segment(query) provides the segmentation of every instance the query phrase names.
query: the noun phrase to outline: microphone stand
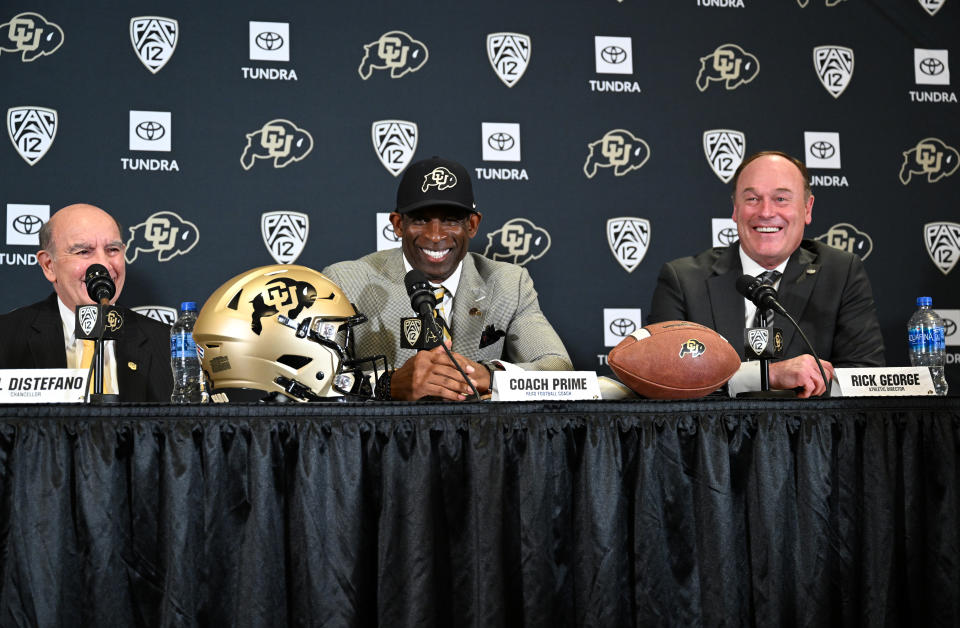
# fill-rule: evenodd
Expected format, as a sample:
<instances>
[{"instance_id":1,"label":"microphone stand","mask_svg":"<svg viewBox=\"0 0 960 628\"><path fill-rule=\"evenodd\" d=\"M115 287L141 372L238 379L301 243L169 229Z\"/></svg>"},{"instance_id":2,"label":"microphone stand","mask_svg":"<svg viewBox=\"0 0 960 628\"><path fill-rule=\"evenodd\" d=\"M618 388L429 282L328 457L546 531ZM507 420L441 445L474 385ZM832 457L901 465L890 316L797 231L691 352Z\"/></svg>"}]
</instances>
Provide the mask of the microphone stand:
<instances>
[{"instance_id":1,"label":"microphone stand","mask_svg":"<svg viewBox=\"0 0 960 628\"><path fill-rule=\"evenodd\" d=\"M89 383L87 384L88 400L90 404L106 404L119 403L119 395L114 393L105 394L103 390L104 364L104 336L106 325L103 318L105 309L109 306L109 301L105 300L98 304L98 315L101 321L100 332L94 340L95 345L94 354L94 358L91 364L93 371L93 392L89 393Z\"/></svg>"},{"instance_id":2,"label":"microphone stand","mask_svg":"<svg viewBox=\"0 0 960 628\"><path fill-rule=\"evenodd\" d=\"M453 356L445 341L441 340L441 346L451 362L471 389L477 401L482 401L482 398L478 391L465 372ZM435 333L442 339L444 335L442 329L438 323L432 309L427 317ZM422 314L420 318L424 318Z\"/></svg>"}]
</instances>

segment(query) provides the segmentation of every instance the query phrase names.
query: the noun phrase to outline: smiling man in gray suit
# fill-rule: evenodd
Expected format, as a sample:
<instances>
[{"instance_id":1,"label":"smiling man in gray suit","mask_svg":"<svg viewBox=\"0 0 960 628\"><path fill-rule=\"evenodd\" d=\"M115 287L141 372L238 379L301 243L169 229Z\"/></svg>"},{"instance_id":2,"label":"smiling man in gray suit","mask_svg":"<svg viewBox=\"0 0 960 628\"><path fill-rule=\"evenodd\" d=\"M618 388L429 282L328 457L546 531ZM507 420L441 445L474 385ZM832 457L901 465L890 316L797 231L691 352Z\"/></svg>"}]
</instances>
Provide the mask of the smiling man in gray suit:
<instances>
[{"instance_id":1,"label":"smiling man in gray suit","mask_svg":"<svg viewBox=\"0 0 960 628\"><path fill-rule=\"evenodd\" d=\"M396 369L382 377L377 386L378 397L412 401L426 397L464 401L472 392L441 347L418 351L401 347L401 319L413 314L403 278L412 268L424 272L433 287L445 291L437 303L450 332L453 354L482 395L491 388L492 370L518 368L529 370L570 370L573 366L560 339L541 311L531 277L524 268L468 252L469 242L477 233L481 217L475 206L470 178L464 167L455 162L435 157L412 164L405 172L398 189L396 210L389 215L396 234L401 240L401 248L373 253L359 260L336 263L321 271L342 288L359 311L368 316L368 322L356 329L356 352L363 355L383 354Z\"/></svg>"}]
</instances>

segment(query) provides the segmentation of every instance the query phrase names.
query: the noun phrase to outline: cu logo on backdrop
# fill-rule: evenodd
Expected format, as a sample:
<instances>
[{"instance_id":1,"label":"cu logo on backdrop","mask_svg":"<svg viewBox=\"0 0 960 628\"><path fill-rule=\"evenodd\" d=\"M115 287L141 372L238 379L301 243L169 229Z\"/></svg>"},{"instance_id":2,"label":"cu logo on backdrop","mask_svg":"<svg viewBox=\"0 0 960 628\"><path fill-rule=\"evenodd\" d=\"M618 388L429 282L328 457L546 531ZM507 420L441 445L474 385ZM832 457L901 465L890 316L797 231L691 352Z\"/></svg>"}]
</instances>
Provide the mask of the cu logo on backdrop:
<instances>
[{"instance_id":1,"label":"cu logo on backdrop","mask_svg":"<svg viewBox=\"0 0 960 628\"><path fill-rule=\"evenodd\" d=\"M733 90L755 79L759 72L759 62L756 56L752 55L736 44L728 43L718 47L710 54L700 58L701 66L696 79L697 88L702 92L708 88L711 82L722 82L726 90Z\"/></svg>"},{"instance_id":2,"label":"cu logo on backdrop","mask_svg":"<svg viewBox=\"0 0 960 628\"><path fill-rule=\"evenodd\" d=\"M585 175L589 178L593 178L596 174L598 168L613 168L615 176L622 176L633 170L639 169L646 163L650 156L650 148L646 141L623 129L615 129L607 132L600 140L588 143L588 156L583 168Z\"/></svg>"},{"instance_id":3,"label":"cu logo on backdrop","mask_svg":"<svg viewBox=\"0 0 960 628\"><path fill-rule=\"evenodd\" d=\"M362 79L366 80L371 77L374 70L389 70L391 78L396 79L422 68L428 58L428 50L424 43L414 39L404 31L389 31L376 40L363 46L365 53L358 70Z\"/></svg>"},{"instance_id":4,"label":"cu logo on backdrop","mask_svg":"<svg viewBox=\"0 0 960 628\"><path fill-rule=\"evenodd\" d=\"M926 176L928 183L934 183L955 173L960 165L960 152L937 138L930 137L922 140L913 147L903 153L903 162L901 166L899 177L904 186L911 182L913 175Z\"/></svg>"},{"instance_id":5,"label":"cu logo on backdrop","mask_svg":"<svg viewBox=\"0 0 960 628\"><path fill-rule=\"evenodd\" d=\"M62 29L56 24L47 21L42 15L31 12L24 12L14 16L9 22L0 24L0 52L20 53L22 62L31 62L42 56L49 55L59 49L63 42L64 36Z\"/></svg>"},{"instance_id":6,"label":"cu logo on backdrop","mask_svg":"<svg viewBox=\"0 0 960 628\"><path fill-rule=\"evenodd\" d=\"M199 241L199 232L195 224L182 218L174 212L161 211L153 214L143 222L128 228L130 236L125 245L127 250L125 256L127 263L134 263L140 253L157 253L158 262L166 262L193 249Z\"/></svg>"},{"instance_id":7,"label":"cu logo on backdrop","mask_svg":"<svg viewBox=\"0 0 960 628\"><path fill-rule=\"evenodd\" d=\"M537 226L529 220L522 218L516 218L507 222L499 229L487 235L488 243L483 255L494 260L508 261L521 266L546 254L551 244L550 234L544 229Z\"/></svg>"},{"instance_id":8,"label":"cu logo on backdrop","mask_svg":"<svg viewBox=\"0 0 960 628\"><path fill-rule=\"evenodd\" d=\"M866 260L873 248L872 237L848 223L838 223L829 228L827 232L814 239L823 242L831 247L857 255L862 260Z\"/></svg>"},{"instance_id":9,"label":"cu logo on backdrop","mask_svg":"<svg viewBox=\"0 0 960 628\"><path fill-rule=\"evenodd\" d=\"M312 150L314 141L311 134L288 120L282 119L273 119L256 131L246 134L247 143L241 156L241 164L245 171L252 168L257 160L273 160L273 168L283 168L293 162L303 160Z\"/></svg>"}]
</instances>

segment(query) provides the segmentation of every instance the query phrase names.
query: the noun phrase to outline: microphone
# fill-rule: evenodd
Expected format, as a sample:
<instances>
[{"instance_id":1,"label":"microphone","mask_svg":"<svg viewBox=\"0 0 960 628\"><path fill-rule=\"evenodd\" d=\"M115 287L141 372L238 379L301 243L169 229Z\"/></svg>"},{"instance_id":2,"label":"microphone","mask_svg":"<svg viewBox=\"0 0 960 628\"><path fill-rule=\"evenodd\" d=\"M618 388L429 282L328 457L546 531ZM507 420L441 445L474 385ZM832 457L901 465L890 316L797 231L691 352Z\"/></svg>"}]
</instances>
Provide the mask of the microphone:
<instances>
[{"instance_id":1,"label":"microphone","mask_svg":"<svg viewBox=\"0 0 960 628\"><path fill-rule=\"evenodd\" d=\"M106 305L115 294L116 290L115 284L111 278L107 269L101 264L92 264L87 268L84 279L88 294L95 303Z\"/></svg>"},{"instance_id":2,"label":"microphone","mask_svg":"<svg viewBox=\"0 0 960 628\"><path fill-rule=\"evenodd\" d=\"M410 297L413 310L418 313L420 317L425 319L433 317L433 312L436 307L436 299L434 293L426 276L421 270L413 269L405 275L404 281L407 292Z\"/></svg>"},{"instance_id":3,"label":"microphone","mask_svg":"<svg viewBox=\"0 0 960 628\"><path fill-rule=\"evenodd\" d=\"M821 375L822 380L826 389L823 396L830 397L830 385L827 381L820 359L809 340L797 322L777 300L777 292L772 286L764 284L759 278L746 274L738 278L736 282L736 288L739 293L762 309L773 310L785 317L797 331L815 360Z\"/></svg>"},{"instance_id":4,"label":"microphone","mask_svg":"<svg viewBox=\"0 0 960 628\"><path fill-rule=\"evenodd\" d=\"M765 284L757 277L746 274L738 278L736 284L736 288L739 293L763 310L773 310L784 315L788 315L777 299L777 291L770 285Z\"/></svg>"}]
</instances>

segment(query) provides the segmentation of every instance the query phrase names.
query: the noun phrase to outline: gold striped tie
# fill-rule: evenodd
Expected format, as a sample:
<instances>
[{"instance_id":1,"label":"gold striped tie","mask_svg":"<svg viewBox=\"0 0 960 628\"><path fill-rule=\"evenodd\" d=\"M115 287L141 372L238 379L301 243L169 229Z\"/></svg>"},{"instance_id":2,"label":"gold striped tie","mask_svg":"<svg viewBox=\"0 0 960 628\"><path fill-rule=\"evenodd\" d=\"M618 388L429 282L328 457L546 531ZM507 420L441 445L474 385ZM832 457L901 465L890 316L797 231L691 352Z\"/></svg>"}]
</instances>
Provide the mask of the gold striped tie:
<instances>
[{"instance_id":1,"label":"gold striped tie","mask_svg":"<svg viewBox=\"0 0 960 628\"><path fill-rule=\"evenodd\" d=\"M440 325L443 330L445 340L452 340L452 336L446 320L444 299L446 292L444 287L441 286L435 290L434 295L436 299L437 306L434 312Z\"/></svg>"}]
</instances>

